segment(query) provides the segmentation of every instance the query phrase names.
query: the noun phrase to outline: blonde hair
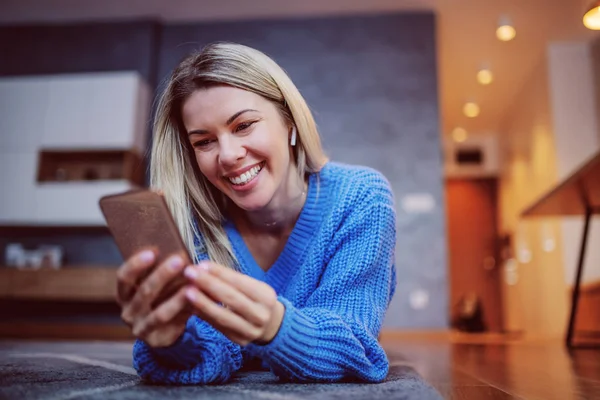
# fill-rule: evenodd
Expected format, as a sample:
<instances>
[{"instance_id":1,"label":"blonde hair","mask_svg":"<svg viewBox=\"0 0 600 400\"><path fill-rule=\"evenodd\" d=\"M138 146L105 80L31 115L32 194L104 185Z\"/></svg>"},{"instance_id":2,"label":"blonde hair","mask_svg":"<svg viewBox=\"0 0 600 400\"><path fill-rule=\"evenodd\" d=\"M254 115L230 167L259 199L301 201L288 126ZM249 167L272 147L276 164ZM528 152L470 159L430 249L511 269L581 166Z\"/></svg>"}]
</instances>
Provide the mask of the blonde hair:
<instances>
[{"instance_id":1,"label":"blonde hair","mask_svg":"<svg viewBox=\"0 0 600 400\"><path fill-rule=\"evenodd\" d=\"M224 84L253 92L274 103L289 126L295 126L297 130L297 141L294 150L295 163L301 176L319 171L327 161L315 122L308 106L298 90L284 71L270 58L261 52L243 45L228 43L214 43L185 58L173 72L158 102L153 129L153 138L150 168L150 187L162 191L185 244L196 263L199 251L206 251L211 261L234 268L235 257L223 226L223 212L222 195L202 174L199 170L182 121L181 112L182 105L189 96L197 90L215 85ZM202 238L198 247L194 240L199 234Z\"/></svg>"}]
</instances>

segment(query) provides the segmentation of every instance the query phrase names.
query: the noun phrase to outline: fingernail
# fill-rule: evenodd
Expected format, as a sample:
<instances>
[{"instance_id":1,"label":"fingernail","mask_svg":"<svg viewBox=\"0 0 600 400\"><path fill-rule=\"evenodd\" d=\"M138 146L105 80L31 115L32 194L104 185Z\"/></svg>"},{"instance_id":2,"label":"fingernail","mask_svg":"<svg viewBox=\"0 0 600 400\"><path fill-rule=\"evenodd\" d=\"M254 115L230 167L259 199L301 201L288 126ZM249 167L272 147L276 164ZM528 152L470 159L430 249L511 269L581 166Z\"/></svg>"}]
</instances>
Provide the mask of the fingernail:
<instances>
[{"instance_id":1,"label":"fingernail","mask_svg":"<svg viewBox=\"0 0 600 400\"><path fill-rule=\"evenodd\" d=\"M191 267L187 267L184 273L186 277L190 278L191 279L195 279L198 277L198 273L197 272L194 268L190 266Z\"/></svg>"},{"instance_id":2,"label":"fingernail","mask_svg":"<svg viewBox=\"0 0 600 400\"><path fill-rule=\"evenodd\" d=\"M189 300L194 301L196 300L196 292L195 294L194 289L188 289L186 292L186 296Z\"/></svg>"},{"instance_id":3,"label":"fingernail","mask_svg":"<svg viewBox=\"0 0 600 400\"><path fill-rule=\"evenodd\" d=\"M183 261L180 257L176 256L174 257L172 257L169 261L169 266L172 270L176 271L180 269L183 265Z\"/></svg>"},{"instance_id":4,"label":"fingernail","mask_svg":"<svg viewBox=\"0 0 600 400\"><path fill-rule=\"evenodd\" d=\"M196 266L202 270L207 271L210 269L210 263L206 261L202 261Z\"/></svg>"},{"instance_id":5,"label":"fingernail","mask_svg":"<svg viewBox=\"0 0 600 400\"><path fill-rule=\"evenodd\" d=\"M139 260L143 262L150 262L154 260L154 254L152 251L148 250L144 251L139 254Z\"/></svg>"}]
</instances>

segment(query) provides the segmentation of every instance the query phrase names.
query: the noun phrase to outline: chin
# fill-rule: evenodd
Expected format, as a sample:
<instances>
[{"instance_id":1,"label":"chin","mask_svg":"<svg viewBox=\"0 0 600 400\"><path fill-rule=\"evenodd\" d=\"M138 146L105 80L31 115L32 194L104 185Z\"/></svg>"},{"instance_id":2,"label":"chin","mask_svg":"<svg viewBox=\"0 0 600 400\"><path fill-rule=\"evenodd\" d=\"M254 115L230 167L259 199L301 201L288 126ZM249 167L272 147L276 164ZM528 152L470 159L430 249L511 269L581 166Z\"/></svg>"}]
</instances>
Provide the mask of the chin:
<instances>
[{"instance_id":1,"label":"chin","mask_svg":"<svg viewBox=\"0 0 600 400\"><path fill-rule=\"evenodd\" d=\"M266 207L270 200L265 196L259 193L254 193L249 196L241 196L237 193L233 193L232 195L228 196L236 205L236 206L245 211L249 211L250 212L254 211L258 211Z\"/></svg>"},{"instance_id":2,"label":"chin","mask_svg":"<svg viewBox=\"0 0 600 400\"><path fill-rule=\"evenodd\" d=\"M245 211L251 212L256 211L258 211L266 207L267 202L253 201L247 201L241 200L241 201L236 199L234 202L239 208Z\"/></svg>"},{"instance_id":3,"label":"chin","mask_svg":"<svg viewBox=\"0 0 600 400\"><path fill-rule=\"evenodd\" d=\"M243 204L238 204L238 207L243 210L247 212L254 212L262 210L265 206L264 204L253 204L249 205Z\"/></svg>"}]
</instances>

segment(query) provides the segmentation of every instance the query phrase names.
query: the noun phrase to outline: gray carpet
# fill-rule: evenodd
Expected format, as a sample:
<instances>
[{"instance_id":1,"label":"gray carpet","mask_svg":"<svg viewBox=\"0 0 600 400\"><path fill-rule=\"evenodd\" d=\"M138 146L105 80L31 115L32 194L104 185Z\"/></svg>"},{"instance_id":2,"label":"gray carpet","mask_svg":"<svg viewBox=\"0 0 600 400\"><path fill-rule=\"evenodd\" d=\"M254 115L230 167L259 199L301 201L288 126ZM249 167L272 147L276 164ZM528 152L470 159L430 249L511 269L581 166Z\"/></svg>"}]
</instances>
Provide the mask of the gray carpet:
<instances>
[{"instance_id":1,"label":"gray carpet","mask_svg":"<svg viewBox=\"0 0 600 400\"><path fill-rule=\"evenodd\" d=\"M301 384L279 383L276 377L269 372L241 372L227 384L216 386L184 386L178 387L149 385L141 382L131 367L131 343L73 342L6 342L0 342L0 399L32 400L37 399L148 399L152 398L171 399L226 399L230 400L253 399L280 400L311 399L426 399L441 399L440 395L409 366L393 365L385 382L378 384L347 383L339 384Z\"/></svg>"}]
</instances>

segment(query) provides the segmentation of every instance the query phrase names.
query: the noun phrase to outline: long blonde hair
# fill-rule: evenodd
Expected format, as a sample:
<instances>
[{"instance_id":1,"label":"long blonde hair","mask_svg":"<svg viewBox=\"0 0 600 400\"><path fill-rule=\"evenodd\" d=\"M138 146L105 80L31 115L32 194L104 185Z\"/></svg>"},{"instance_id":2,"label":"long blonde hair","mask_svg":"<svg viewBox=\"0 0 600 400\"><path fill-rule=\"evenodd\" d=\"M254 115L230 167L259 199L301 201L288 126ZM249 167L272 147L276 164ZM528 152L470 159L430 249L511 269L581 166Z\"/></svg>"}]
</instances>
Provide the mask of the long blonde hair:
<instances>
[{"instance_id":1,"label":"long blonde hair","mask_svg":"<svg viewBox=\"0 0 600 400\"><path fill-rule=\"evenodd\" d=\"M302 177L309 173L318 172L327 161L312 113L298 90L284 71L270 58L261 52L243 45L228 43L214 43L185 58L172 73L159 99L154 122L150 169L150 186L162 192L181 234L182 238L195 262L199 261L197 252L206 251L211 261L234 268L235 257L223 226L223 212L222 195L199 171L192 148L188 141L181 115L182 104L196 90L216 85L223 84L243 89L260 95L274 103L289 126L295 126L297 130L297 142L294 148L294 157L298 171ZM195 243L197 235L203 239Z\"/></svg>"}]
</instances>

